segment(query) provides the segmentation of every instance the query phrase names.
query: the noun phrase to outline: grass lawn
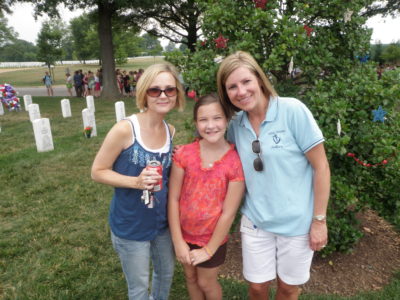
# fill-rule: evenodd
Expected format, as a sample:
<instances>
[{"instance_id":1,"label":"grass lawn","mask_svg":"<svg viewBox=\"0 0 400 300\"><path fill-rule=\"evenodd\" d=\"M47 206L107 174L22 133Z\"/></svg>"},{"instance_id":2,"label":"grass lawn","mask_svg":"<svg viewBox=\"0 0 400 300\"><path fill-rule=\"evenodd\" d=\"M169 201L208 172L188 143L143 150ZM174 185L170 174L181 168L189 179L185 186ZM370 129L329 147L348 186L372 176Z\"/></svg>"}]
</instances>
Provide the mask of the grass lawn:
<instances>
[{"instance_id":1,"label":"grass lawn","mask_svg":"<svg viewBox=\"0 0 400 300\"><path fill-rule=\"evenodd\" d=\"M126 299L126 285L118 259L112 248L109 236L108 218L108 208L112 193L112 188L92 181L90 177L90 167L96 153L105 135L115 122L114 103L96 100L96 116L98 137L87 139L83 136L81 112L86 105L84 100L71 97L72 118L62 119L60 103L61 97L33 97L33 102L40 105L41 115L50 119L55 150L50 152L37 153L32 128L27 111L7 113L0 117L0 180L1 184L0 201L0 299ZM350 298L331 296L321 296L303 295L300 299L399 299L400 291L400 276L383 291L364 294ZM190 100L184 113L172 112L167 119L178 128L175 143L185 143L191 136L187 120L191 119L193 104ZM221 279L224 291L224 299L247 299L246 284L226 279ZM170 299L177 300L188 299L181 268L177 265ZM127 115L136 112L132 99L124 99Z\"/></svg>"},{"instance_id":2,"label":"grass lawn","mask_svg":"<svg viewBox=\"0 0 400 300\"><path fill-rule=\"evenodd\" d=\"M16 87L37 86L43 86L42 78L43 78L45 71L49 71L47 67L32 67L34 68L13 69L9 70L0 68L0 84L8 83ZM64 85L66 80L65 73L69 70L72 75L74 71L81 69L85 72L90 70L94 72L101 67L98 65L87 65L81 64L79 65L57 65L54 69L54 85ZM128 71L134 71L140 68L144 69L150 65L156 63L163 61L163 58L157 57L139 57L129 60L125 65L117 65L116 68Z\"/></svg>"}]
</instances>

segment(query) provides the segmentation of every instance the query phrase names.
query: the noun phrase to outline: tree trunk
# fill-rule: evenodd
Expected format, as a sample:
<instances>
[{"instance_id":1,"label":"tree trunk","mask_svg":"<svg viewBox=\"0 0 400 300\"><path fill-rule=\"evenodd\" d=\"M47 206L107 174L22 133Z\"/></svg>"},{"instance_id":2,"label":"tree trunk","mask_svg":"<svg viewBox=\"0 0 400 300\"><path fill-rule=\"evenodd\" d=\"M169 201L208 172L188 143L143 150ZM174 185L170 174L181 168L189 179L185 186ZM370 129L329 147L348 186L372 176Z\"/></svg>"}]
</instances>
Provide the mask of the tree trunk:
<instances>
[{"instance_id":1,"label":"tree trunk","mask_svg":"<svg viewBox=\"0 0 400 300\"><path fill-rule=\"evenodd\" d=\"M188 29L187 34L187 40L188 44L187 45L190 51L190 52L194 53L196 51L197 35L197 29L198 21L197 12L195 12L196 17L193 16L193 17L189 19ZM189 1L192 8L195 4L194 2L196 1Z\"/></svg>"},{"instance_id":2,"label":"tree trunk","mask_svg":"<svg viewBox=\"0 0 400 300\"><path fill-rule=\"evenodd\" d=\"M196 28L197 24L197 19L193 20L190 20L189 23L189 28L187 37L188 43L188 45L187 45L190 51L190 52L194 53L196 50L197 36L197 32Z\"/></svg>"},{"instance_id":3,"label":"tree trunk","mask_svg":"<svg viewBox=\"0 0 400 300\"><path fill-rule=\"evenodd\" d=\"M113 100L117 100L120 95L117 85L115 72L115 68L114 49L112 41L112 28L111 19L114 12L113 4L108 1L110 0L98 0L98 10L99 22L98 31L100 42L100 55L102 63L103 84L103 88L101 93L101 97L106 99Z\"/></svg>"}]
</instances>

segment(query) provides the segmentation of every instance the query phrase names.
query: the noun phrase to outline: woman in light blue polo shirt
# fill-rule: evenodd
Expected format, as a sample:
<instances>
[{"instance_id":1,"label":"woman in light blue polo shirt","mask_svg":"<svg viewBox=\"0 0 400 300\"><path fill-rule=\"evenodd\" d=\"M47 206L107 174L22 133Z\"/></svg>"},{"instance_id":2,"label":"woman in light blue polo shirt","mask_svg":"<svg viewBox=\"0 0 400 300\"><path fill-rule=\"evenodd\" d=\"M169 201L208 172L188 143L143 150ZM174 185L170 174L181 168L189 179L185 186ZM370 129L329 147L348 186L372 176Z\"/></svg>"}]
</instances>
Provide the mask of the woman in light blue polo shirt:
<instances>
[{"instance_id":1,"label":"woman in light blue polo shirt","mask_svg":"<svg viewBox=\"0 0 400 300\"><path fill-rule=\"evenodd\" d=\"M259 65L249 53L239 51L225 58L221 64L217 76L218 92L224 106L229 110L238 112L231 122L228 131L228 139L235 144L241 159L245 175L246 190L245 201L242 211L243 215L241 223L243 262L243 275L249 283L249 299L268 299L269 283L277 277L277 299L297 299L299 294L298 285L308 282L313 253L325 247L327 240L326 213L330 187L330 171L323 144L324 139L322 133L308 108L300 101L294 98L279 97Z\"/></svg>"}]
</instances>

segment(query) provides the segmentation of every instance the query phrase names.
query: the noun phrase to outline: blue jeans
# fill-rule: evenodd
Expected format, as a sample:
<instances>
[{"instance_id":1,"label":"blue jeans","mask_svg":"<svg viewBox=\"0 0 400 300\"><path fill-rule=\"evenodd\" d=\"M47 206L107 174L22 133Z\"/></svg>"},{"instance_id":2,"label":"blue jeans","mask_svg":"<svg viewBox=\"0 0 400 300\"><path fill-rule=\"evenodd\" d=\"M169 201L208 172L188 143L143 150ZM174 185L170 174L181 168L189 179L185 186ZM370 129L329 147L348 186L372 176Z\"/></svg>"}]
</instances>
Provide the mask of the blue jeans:
<instances>
[{"instance_id":1,"label":"blue jeans","mask_svg":"<svg viewBox=\"0 0 400 300\"><path fill-rule=\"evenodd\" d=\"M148 241L140 241L128 240L117 237L111 231L111 237L114 248L119 256L128 287L128 295L130 300L167 300L168 298L173 276L175 261L175 256L169 230L158 235L154 240ZM151 296L149 296L149 293L150 257L153 265Z\"/></svg>"}]
</instances>

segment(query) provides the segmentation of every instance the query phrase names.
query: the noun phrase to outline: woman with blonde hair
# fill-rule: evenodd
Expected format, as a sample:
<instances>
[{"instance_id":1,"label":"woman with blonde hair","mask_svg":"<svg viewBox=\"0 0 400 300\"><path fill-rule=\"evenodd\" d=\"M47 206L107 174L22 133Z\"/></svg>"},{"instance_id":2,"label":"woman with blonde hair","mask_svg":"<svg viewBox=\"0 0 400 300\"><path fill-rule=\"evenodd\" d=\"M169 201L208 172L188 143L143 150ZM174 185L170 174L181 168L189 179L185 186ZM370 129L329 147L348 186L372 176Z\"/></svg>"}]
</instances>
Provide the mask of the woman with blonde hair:
<instances>
[{"instance_id":1,"label":"woman with blonde hair","mask_svg":"<svg viewBox=\"0 0 400 300\"><path fill-rule=\"evenodd\" d=\"M249 283L249 299L268 299L268 292L271 281L277 278L277 288L276 299L298 299L299 292L298 285L305 283L309 278L313 252L323 249L327 242L326 213L330 187L330 171L323 144L324 140L322 133L308 108L300 101L294 98L279 97L262 69L249 53L239 51L223 59L217 74L218 91L224 108L237 114L228 128L228 140L234 143L241 159L245 176L246 191L241 223L243 266L244 277Z\"/></svg>"},{"instance_id":2,"label":"woman with blonde hair","mask_svg":"<svg viewBox=\"0 0 400 300\"><path fill-rule=\"evenodd\" d=\"M174 253L167 221L167 206L168 178L171 165L172 141L175 131L174 127L164 121L166 114L174 108L183 109L185 100L182 87L178 80L175 68L169 64L159 64L151 66L145 71L137 85L137 107L144 112L132 115L114 125L107 135L93 163L92 170L92 177L95 181L116 187L111 203L109 219L112 243L119 256L128 287L128 294L130 300L168 299L174 268ZM162 176L154 169L146 168L150 161L157 161L162 167ZM150 259L153 266L151 296L149 295ZM159 185L160 179L162 188L155 190L155 184Z\"/></svg>"}]
</instances>

